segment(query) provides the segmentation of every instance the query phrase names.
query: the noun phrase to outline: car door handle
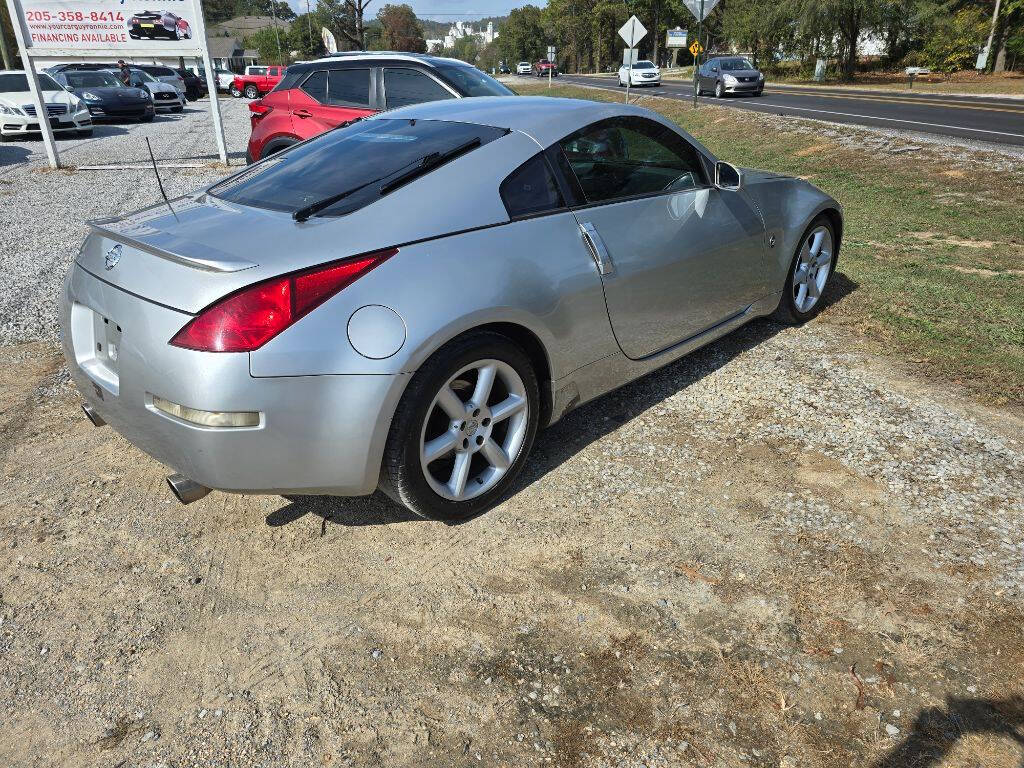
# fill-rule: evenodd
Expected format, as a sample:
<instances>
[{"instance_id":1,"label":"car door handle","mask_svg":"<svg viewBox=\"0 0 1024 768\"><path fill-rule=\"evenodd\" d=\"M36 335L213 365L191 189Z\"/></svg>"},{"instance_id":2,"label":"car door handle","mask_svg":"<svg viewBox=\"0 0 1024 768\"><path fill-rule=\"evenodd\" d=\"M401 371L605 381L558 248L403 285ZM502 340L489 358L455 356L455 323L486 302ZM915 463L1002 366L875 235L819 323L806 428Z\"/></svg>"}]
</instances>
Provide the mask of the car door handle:
<instances>
[{"instance_id":1,"label":"car door handle","mask_svg":"<svg viewBox=\"0 0 1024 768\"><path fill-rule=\"evenodd\" d=\"M613 273L614 265L602 238L593 224L589 222L581 222L580 227L582 239L595 262L600 275L604 276Z\"/></svg>"},{"instance_id":2,"label":"car door handle","mask_svg":"<svg viewBox=\"0 0 1024 768\"><path fill-rule=\"evenodd\" d=\"M301 118L307 118L312 117L312 113L304 109L300 109L293 112L293 116L294 115Z\"/></svg>"}]
</instances>

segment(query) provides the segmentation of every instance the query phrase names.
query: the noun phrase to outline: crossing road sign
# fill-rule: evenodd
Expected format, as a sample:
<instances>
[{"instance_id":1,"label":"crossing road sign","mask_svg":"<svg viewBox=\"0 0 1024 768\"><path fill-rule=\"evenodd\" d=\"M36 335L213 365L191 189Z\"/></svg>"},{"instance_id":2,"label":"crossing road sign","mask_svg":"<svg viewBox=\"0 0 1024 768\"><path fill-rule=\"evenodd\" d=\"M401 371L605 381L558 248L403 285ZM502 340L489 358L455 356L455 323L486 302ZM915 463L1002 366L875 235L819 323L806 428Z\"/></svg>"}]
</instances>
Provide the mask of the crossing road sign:
<instances>
[{"instance_id":1,"label":"crossing road sign","mask_svg":"<svg viewBox=\"0 0 1024 768\"><path fill-rule=\"evenodd\" d=\"M695 40L689 47L689 50L694 57L697 57L704 49L699 40Z\"/></svg>"}]
</instances>

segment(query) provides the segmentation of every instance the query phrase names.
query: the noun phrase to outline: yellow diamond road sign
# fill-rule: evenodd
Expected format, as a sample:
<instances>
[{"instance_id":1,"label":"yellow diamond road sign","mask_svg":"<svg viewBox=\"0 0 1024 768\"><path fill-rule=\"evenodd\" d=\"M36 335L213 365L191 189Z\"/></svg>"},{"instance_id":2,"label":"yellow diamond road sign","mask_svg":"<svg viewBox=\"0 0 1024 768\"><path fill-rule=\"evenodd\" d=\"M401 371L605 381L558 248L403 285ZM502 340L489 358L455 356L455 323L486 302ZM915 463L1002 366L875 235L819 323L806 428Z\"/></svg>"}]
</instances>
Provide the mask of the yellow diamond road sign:
<instances>
[{"instance_id":1,"label":"yellow diamond road sign","mask_svg":"<svg viewBox=\"0 0 1024 768\"><path fill-rule=\"evenodd\" d=\"M691 54L695 57L697 56L704 50L699 40L695 40L689 47Z\"/></svg>"}]
</instances>

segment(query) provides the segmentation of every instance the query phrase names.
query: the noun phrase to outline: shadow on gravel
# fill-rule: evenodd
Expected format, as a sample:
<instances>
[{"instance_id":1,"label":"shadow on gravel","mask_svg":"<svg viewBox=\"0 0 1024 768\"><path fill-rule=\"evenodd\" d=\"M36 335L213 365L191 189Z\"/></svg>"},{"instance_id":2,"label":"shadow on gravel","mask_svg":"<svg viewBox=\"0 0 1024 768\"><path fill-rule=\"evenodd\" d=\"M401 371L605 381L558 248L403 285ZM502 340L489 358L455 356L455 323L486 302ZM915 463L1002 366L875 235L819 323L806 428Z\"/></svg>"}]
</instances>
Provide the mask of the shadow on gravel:
<instances>
[{"instance_id":1,"label":"shadow on gravel","mask_svg":"<svg viewBox=\"0 0 1024 768\"><path fill-rule=\"evenodd\" d=\"M912 731L905 740L874 765L874 768L926 768L941 764L961 739L972 734L981 734L1008 738L1016 742L1022 749L1020 767L1024 768L1024 696L1016 696L1005 699L966 699L947 697L945 709L934 707L922 710L915 721Z\"/></svg>"},{"instance_id":2,"label":"shadow on gravel","mask_svg":"<svg viewBox=\"0 0 1024 768\"><path fill-rule=\"evenodd\" d=\"M0 145L0 167L11 165L15 165L26 162L32 154L31 150L21 146L14 146Z\"/></svg>"},{"instance_id":3,"label":"shadow on gravel","mask_svg":"<svg viewBox=\"0 0 1024 768\"><path fill-rule=\"evenodd\" d=\"M312 514L321 518L321 535L325 534L328 523L347 526L385 525L395 523L425 520L396 503L379 491L371 496L350 498L327 496L305 496L295 495L283 497L290 503L266 515L267 526L279 527L296 521L308 514Z\"/></svg>"},{"instance_id":4,"label":"shadow on gravel","mask_svg":"<svg viewBox=\"0 0 1024 768\"><path fill-rule=\"evenodd\" d=\"M551 427L538 434L531 456L513 489L514 493L537 481L587 446L675 394L715 372L741 354L757 347L788 327L766 319L759 319L672 363L572 411ZM834 306L860 286L841 272L836 272L824 296L824 307Z\"/></svg>"},{"instance_id":5,"label":"shadow on gravel","mask_svg":"<svg viewBox=\"0 0 1024 768\"><path fill-rule=\"evenodd\" d=\"M786 327L767 320L757 320L711 344L569 413L559 422L538 434L530 457L509 495L513 495L538 480L592 443L645 411L717 370L739 355L768 340ZM289 524L311 513L322 518L321 536L325 533L328 522L347 526L380 525L423 520L379 491L370 497L286 496L289 504L267 515L266 524L275 527ZM835 305L860 286L842 273L836 272L824 296L826 306Z\"/></svg>"}]
</instances>

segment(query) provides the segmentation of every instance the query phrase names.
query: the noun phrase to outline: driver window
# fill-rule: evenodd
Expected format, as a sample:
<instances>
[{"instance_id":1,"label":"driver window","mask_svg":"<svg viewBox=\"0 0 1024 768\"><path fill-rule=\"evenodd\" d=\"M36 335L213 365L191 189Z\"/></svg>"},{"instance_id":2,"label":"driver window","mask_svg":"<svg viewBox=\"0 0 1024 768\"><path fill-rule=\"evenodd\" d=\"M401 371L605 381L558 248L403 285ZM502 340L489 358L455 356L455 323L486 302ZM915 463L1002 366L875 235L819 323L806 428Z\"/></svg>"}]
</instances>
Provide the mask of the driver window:
<instances>
[{"instance_id":1,"label":"driver window","mask_svg":"<svg viewBox=\"0 0 1024 768\"><path fill-rule=\"evenodd\" d=\"M619 117L595 123L563 139L560 145L589 203L595 203L695 188L705 183L698 152L673 130L654 121L640 117Z\"/></svg>"}]
</instances>

